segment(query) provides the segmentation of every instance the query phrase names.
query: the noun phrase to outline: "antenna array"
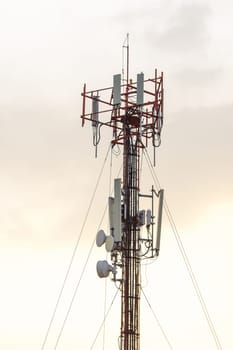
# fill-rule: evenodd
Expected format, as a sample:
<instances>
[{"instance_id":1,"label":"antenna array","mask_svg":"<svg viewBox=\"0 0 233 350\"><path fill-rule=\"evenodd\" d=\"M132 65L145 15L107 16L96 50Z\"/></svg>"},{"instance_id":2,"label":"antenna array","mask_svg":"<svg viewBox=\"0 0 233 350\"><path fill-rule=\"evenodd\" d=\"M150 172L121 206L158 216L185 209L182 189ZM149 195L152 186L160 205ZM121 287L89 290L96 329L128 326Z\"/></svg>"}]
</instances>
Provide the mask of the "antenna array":
<instances>
[{"instance_id":1,"label":"antenna array","mask_svg":"<svg viewBox=\"0 0 233 350\"><path fill-rule=\"evenodd\" d=\"M97 272L100 277L108 277L111 273L112 281L120 283L121 295L121 313L120 350L140 350L140 299L141 283L140 278L141 260L159 256L163 200L163 189L156 193L152 185L151 194L140 194L140 183L139 168L141 151L149 145L149 140L154 148L160 146L161 140L161 132L163 124L163 72L159 76L156 69L153 78L145 79L143 73L138 74L135 82L129 79L129 48L127 35L127 45L122 47L127 49L127 67L126 78L120 74L113 75L113 85L110 87L89 91L84 84L82 95L83 100L82 115L82 127L86 121L90 121L93 129L93 143L97 154L97 147L101 138L101 127L112 127L112 147L120 144L123 148L123 179L114 179L114 197L109 197L109 213L110 231L107 235L102 229L97 233L96 242L98 248L104 244L111 257L111 265L105 260L97 262ZM140 197L148 198L151 202L151 208L146 211L139 209ZM155 215L155 202L157 198L158 215Z\"/></svg>"}]
</instances>

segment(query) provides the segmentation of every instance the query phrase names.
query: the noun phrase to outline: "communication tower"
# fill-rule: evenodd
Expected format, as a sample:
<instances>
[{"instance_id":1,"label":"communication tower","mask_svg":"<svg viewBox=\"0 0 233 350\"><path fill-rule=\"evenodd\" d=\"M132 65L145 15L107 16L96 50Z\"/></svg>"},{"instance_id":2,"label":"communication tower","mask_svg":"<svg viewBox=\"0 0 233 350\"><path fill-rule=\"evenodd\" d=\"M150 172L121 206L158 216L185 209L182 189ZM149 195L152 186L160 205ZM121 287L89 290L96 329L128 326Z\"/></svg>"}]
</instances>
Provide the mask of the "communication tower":
<instances>
[{"instance_id":1,"label":"communication tower","mask_svg":"<svg viewBox=\"0 0 233 350\"><path fill-rule=\"evenodd\" d=\"M90 121L93 129L93 143L97 154L97 147L100 140L101 128L105 126L112 128L112 138L111 143L112 147L118 145L123 147L123 179L118 178L114 180L114 196L109 198L109 213L110 231L107 235L102 229L97 233L96 243L99 247L104 244L111 257L111 264L105 260L97 262L97 272L100 277L107 277L111 275L113 281L120 282L121 298L120 350L140 350L140 303L141 281L141 260L146 259L151 259L159 256L163 199L164 189L157 192L152 188L150 194L141 194L140 189L140 175L139 168L141 152L151 144L153 148L160 146L161 140L161 132L163 124L163 73L158 74L156 68L153 78L145 79L143 73L139 73L135 82L129 79L129 41L128 36L122 50L126 53L126 78L125 73L113 75L113 86L96 90L89 91L84 83L82 95L83 100L82 107L82 127L86 121ZM148 198L151 202L150 209L140 210L140 197Z\"/></svg>"}]
</instances>

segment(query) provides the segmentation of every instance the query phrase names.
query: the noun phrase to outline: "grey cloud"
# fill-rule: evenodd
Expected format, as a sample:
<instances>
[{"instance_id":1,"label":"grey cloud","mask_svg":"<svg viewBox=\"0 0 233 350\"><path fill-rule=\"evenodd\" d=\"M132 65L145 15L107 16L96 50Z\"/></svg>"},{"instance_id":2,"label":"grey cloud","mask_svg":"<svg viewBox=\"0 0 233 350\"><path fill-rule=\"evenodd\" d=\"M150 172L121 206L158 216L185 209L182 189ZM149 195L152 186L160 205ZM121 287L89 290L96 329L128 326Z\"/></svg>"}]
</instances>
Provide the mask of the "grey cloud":
<instances>
[{"instance_id":1,"label":"grey cloud","mask_svg":"<svg viewBox=\"0 0 233 350\"><path fill-rule=\"evenodd\" d=\"M169 51L176 51L180 50L186 54L188 53L187 50L193 51L193 49L202 47L207 43L208 39L207 21L210 14L210 9L206 5L196 4L186 4L174 10L170 17L165 20L163 25L154 23L153 28L150 28L146 33L145 38L152 43L159 45L160 48L165 49Z\"/></svg>"},{"instance_id":2,"label":"grey cloud","mask_svg":"<svg viewBox=\"0 0 233 350\"><path fill-rule=\"evenodd\" d=\"M150 45L153 49L162 50L171 53L176 53L186 55L190 52L191 54L197 49L203 48L207 44L209 39L208 26L208 21L211 14L211 9L206 4L194 3L184 4L177 6L172 5L168 0L156 6L152 5L145 6L142 8L135 8L119 13L112 17L112 19L120 23L122 29L123 25L127 31L130 30L140 36L143 45L146 43Z\"/></svg>"},{"instance_id":3,"label":"grey cloud","mask_svg":"<svg viewBox=\"0 0 233 350\"><path fill-rule=\"evenodd\" d=\"M125 11L113 16L113 20L114 19L119 22L125 24L135 24L135 26L138 22L139 21L147 19L151 17L152 11L153 10L144 7L140 9L133 8L130 10Z\"/></svg>"},{"instance_id":4,"label":"grey cloud","mask_svg":"<svg viewBox=\"0 0 233 350\"><path fill-rule=\"evenodd\" d=\"M195 67L186 68L175 71L177 72L173 75L177 83L182 85L183 84L188 84L193 86L191 87L200 87L200 83L202 85L201 86L210 84L218 80L222 75L224 73L222 68L218 67L212 68L200 68L193 66Z\"/></svg>"}]
</instances>

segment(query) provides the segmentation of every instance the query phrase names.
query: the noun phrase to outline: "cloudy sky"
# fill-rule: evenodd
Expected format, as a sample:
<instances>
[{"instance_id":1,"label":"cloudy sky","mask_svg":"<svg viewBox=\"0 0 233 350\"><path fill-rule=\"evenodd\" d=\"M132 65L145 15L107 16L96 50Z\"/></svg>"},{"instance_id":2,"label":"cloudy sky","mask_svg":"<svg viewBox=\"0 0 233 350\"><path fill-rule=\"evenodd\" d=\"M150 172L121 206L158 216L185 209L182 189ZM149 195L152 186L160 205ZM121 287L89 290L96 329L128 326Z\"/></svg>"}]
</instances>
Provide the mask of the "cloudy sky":
<instances>
[{"instance_id":1,"label":"cloudy sky","mask_svg":"<svg viewBox=\"0 0 233 350\"><path fill-rule=\"evenodd\" d=\"M9 0L0 4L0 260L0 345L4 350L41 349L52 314L75 244L82 233L71 273L44 350L54 349L59 332L77 284L81 277L81 282L57 349L91 349L103 349L103 341L113 349L118 349L117 338L120 331L118 294L108 316L105 332L101 331L95 342L104 315L104 296L107 289L106 308L111 304L115 291L113 284L98 279L95 272L96 260L105 258L104 249L93 248L82 278L82 272L103 213L109 191L109 158L85 227L81 231L94 188L107 151L110 134L104 133L96 161L92 144L91 128L81 129L81 91L84 82L91 89L112 85L112 75L122 71L122 46L126 33L130 32L130 73L133 79L142 70L148 78L152 76L155 67L165 72L165 116L161 147L157 153L156 173L166 193L166 198L223 349L232 350L233 296L232 219L233 205L232 201L233 105L232 95L233 61L233 6L230 0L215 1L163 0L128 0L88 2L81 0L59 0L23 1ZM153 342L158 349L169 349L152 312L157 316L174 350L195 349L217 349L191 283L168 220L164 215L163 235L161 256L156 262L142 268L142 284L153 311L142 297L142 347L147 348ZM145 188L151 188L152 180L145 173ZM113 176L117 174L119 159L113 159L115 165ZM101 227L107 228L106 217Z\"/></svg>"}]
</instances>

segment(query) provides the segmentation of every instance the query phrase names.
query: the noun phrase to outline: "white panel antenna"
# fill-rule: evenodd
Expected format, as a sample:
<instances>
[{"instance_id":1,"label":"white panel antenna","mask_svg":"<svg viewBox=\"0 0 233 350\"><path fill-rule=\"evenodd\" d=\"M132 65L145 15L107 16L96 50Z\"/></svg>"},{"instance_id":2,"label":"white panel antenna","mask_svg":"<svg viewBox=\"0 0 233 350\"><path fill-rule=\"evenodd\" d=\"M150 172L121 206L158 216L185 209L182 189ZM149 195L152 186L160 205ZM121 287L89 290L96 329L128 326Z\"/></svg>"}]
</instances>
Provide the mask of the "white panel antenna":
<instances>
[{"instance_id":1,"label":"white panel antenna","mask_svg":"<svg viewBox=\"0 0 233 350\"><path fill-rule=\"evenodd\" d=\"M114 222L114 241L116 242L120 242L121 240L121 198L121 179L119 178L114 180Z\"/></svg>"},{"instance_id":2,"label":"white panel antenna","mask_svg":"<svg viewBox=\"0 0 233 350\"><path fill-rule=\"evenodd\" d=\"M120 242L121 240L121 179L119 178L114 180L114 199L113 197L109 197L109 216L110 226L111 232L114 238L114 242Z\"/></svg>"},{"instance_id":3,"label":"white panel antenna","mask_svg":"<svg viewBox=\"0 0 233 350\"><path fill-rule=\"evenodd\" d=\"M146 225L148 229L152 223L152 214L151 209L148 209L146 213Z\"/></svg>"},{"instance_id":4,"label":"white panel antenna","mask_svg":"<svg viewBox=\"0 0 233 350\"><path fill-rule=\"evenodd\" d=\"M116 105L120 105L121 101L121 74L118 74L113 76L113 104Z\"/></svg>"},{"instance_id":5,"label":"white panel antenna","mask_svg":"<svg viewBox=\"0 0 233 350\"><path fill-rule=\"evenodd\" d=\"M137 74L137 105L143 105L144 103L144 73L141 73Z\"/></svg>"},{"instance_id":6,"label":"white panel antenna","mask_svg":"<svg viewBox=\"0 0 233 350\"><path fill-rule=\"evenodd\" d=\"M159 202L158 209L157 226L156 244L156 253L157 257L159 255L160 245L161 231L162 219L163 201L164 195L164 191L162 188L159 192Z\"/></svg>"},{"instance_id":7,"label":"white panel antenna","mask_svg":"<svg viewBox=\"0 0 233 350\"><path fill-rule=\"evenodd\" d=\"M92 101L92 126L95 127L99 124L97 123L99 119L99 104L98 97L100 96L96 96Z\"/></svg>"},{"instance_id":8,"label":"white panel antenna","mask_svg":"<svg viewBox=\"0 0 233 350\"><path fill-rule=\"evenodd\" d=\"M109 218L110 232L113 233L114 229L114 199L113 197L109 197L108 201L109 207L108 206L109 212Z\"/></svg>"},{"instance_id":9,"label":"white panel antenna","mask_svg":"<svg viewBox=\"0 0 233 350\"><path fill-rule=\"evenodd\" d=\"M141 226L145 225L145 210L140 210L139 213L139 226Z\"/></svg>"},{"instance_id":10,"label":"white panel antenna","mask_svg":"<svg viewBox=\"0 0 233 350\"><path fill-rule=\"evenodd\" d=\"M93 96L92 103L92 120L93 138L93 143L95 147L95 157L97 157L97 146L99 142L100 138L100 136L98 136L99 117L99 102L98 100L99 96L97 95L95 96Z\"/></svg>"}]
</instances>

